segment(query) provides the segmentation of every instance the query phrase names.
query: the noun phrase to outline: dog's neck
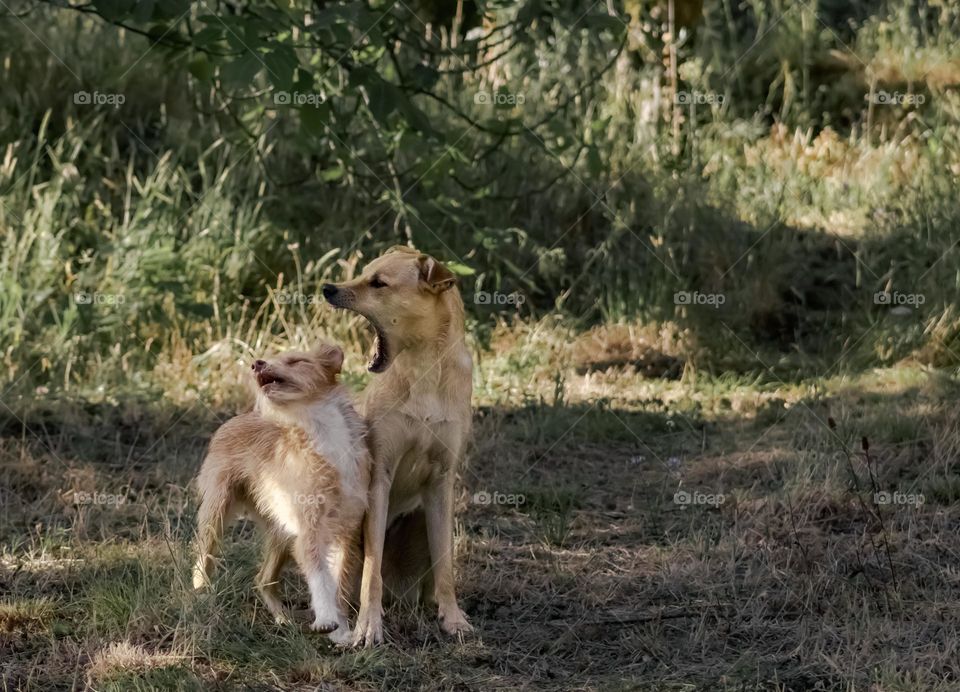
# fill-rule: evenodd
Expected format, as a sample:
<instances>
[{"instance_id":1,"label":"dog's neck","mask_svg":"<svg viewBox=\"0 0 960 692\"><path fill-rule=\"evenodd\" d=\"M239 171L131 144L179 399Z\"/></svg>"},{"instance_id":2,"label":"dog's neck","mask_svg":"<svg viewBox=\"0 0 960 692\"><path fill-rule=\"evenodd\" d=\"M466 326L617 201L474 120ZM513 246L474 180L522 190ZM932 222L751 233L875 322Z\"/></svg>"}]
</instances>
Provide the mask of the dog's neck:
<instances>
[{"instance_id":1,"label":"dog's neck","mask_svg":"<svg viewBox=\"0 0 960 692\"><path fill-rule=\"evenodd\" d=\"M460 410L466 401L469 412L470 386L463 384L472 382L472 360L465 342L463 304L458 291L454 286L442 294L439 301L440 307L433 317L436 321L432 338L405 343L386 372L376 378L367 393L368 402L378 389L389 391L396 400L395 407L418 419L436 421L450 416L457 417L465 414Z\"/></svg>"}]
</instances>

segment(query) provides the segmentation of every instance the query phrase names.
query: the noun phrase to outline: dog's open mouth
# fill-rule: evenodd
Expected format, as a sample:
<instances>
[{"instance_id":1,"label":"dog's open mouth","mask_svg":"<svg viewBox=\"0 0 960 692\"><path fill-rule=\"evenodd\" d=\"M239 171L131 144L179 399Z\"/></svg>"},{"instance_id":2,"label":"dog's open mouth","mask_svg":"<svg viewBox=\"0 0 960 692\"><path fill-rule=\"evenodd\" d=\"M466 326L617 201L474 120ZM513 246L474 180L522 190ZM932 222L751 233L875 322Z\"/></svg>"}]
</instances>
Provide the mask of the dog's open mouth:
<instances>
[{"instance_id":1,"label":"dog's open mouth","mask_svg":"<svg viewBox=\"0 0 960 692\"><path fill-rule=\"evenodd\" d=\"M381 373L386 370L390 363L391 356L387 340L385 335L381 328L375 323L371 321L375 333L374 354L368 365L368 371L375 373Z\"/></svg>"},{"instance_id":2,"label":"dog's open mouth","mask_svg":"<svg viewBox=\"0 0 960 692\"><path fill-rule=\"evenodd\" d=\"M287 381L283 378L271 373L264 371L259 372L261 373L257 373L256 377L258 385L262 388L271 384L282 385Z\"/></svg>"}]
</instances>

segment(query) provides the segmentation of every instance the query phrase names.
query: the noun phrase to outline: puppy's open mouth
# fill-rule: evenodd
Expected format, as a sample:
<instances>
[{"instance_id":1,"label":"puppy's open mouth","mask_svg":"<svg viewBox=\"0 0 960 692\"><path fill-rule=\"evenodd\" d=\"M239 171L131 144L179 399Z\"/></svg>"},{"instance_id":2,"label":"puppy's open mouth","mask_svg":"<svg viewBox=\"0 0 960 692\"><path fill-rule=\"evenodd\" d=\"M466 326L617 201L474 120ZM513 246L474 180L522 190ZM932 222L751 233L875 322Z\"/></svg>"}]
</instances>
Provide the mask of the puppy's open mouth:
<instances>
[{"instance_id":1,"label":"puppy's open mouth","mask_svg":"<svg viewBox=\"0 0 960 692\"><path fill-rule=\"evenodd\" d=\"M368 371L375 373L381 373L387 369L390 364L391 359L391 355L388 343L385 335L381 328L375 323L371 321L371 324L375 332L374 354L368 365Z\"/></svg>"},{"instance_id":2,"label":"puppy's open mouth","mask_svg":"<svg viewBox=\"0 0 960 692\"><path fill-rule=\"evenodd\" d=\"M264 371L262 371L256 375L258 385L262 388L272 384L282 385L287 381L283 378L271 373Z\"/></svg>"}]
</instances>

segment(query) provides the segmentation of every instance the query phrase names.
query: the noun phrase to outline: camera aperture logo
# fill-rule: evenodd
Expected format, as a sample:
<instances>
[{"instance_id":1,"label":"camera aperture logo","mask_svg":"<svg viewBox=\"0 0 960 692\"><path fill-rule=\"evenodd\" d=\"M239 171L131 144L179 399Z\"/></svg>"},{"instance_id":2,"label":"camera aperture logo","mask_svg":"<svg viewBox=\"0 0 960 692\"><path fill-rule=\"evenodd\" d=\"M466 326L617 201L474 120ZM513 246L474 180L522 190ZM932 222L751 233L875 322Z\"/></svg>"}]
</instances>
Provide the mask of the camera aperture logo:
<instances>
[{"instance_id":1,"label":"camera aperture logo","mask_svg":"<svg viewBox=\"0 0 960 692\"><path fill-rule=\"evenodd\" d=\"M491 492L484 490L473 494L471 503L482 506L499 505L518 507L526 503L526 499L524 494L516 493L503 493L496 491Z\"/></svg>"},{"instance_id":2,"label":"camera aperture logo","mask_svg":"<svg viewBox=\"0 0 960 692\"><path fill-rule=\"evenodd\" d=\"M704 493L696 490L691 492L684 490L678 490L673 497L673 501L683 509L693 505L703 505L716 508L725 503L725 495L721 493Z\"/></svg>"}]
</instances>

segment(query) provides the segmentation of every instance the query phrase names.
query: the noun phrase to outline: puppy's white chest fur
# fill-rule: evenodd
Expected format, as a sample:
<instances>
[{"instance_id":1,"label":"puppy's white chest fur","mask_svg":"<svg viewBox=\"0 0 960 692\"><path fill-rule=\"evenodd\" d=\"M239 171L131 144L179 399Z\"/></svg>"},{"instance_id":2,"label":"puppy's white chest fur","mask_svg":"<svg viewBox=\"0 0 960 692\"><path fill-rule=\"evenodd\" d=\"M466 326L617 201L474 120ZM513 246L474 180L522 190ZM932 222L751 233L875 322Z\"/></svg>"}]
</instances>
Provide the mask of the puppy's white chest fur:
<instances>
[{"instance_id":1,"label":"puppy's white chest fur","mask_svg":"<svg viewBox=\"0 0 960 692\"><path fill-rule=\"evenodd\" d=\"M335 467L339 474L344 494L355 496L362 495L360 472L360 465L363 441L357 438L356 432L344 414L341 404L333 398L313 405L309 409L302 425L315 451L329 463Z\"/></svg>"}]
</instances>

